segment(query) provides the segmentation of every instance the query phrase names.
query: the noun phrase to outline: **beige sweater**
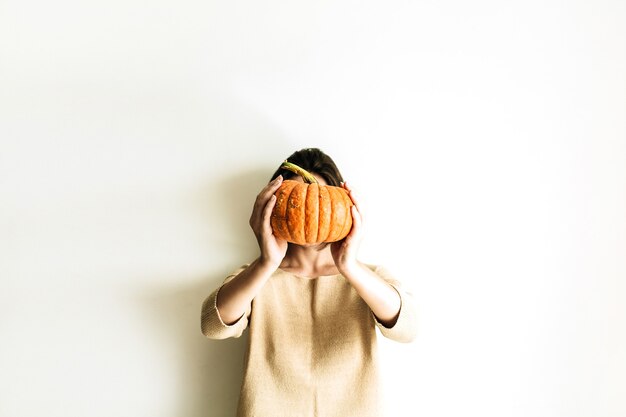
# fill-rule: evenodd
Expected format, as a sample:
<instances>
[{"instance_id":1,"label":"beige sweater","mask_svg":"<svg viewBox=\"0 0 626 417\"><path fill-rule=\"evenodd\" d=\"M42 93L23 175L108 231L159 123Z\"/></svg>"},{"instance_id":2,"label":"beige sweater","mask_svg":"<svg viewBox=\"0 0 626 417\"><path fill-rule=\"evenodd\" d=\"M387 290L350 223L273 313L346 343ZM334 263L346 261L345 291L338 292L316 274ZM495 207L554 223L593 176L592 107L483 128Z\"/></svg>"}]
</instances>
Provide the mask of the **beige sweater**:
<instances>
[{"instance_id":1,"label":"beige sweater","mask_svg":"<svg viewBox=\"0 0 626 417\"><path fill-rule=\"evenodd\" d=\"M241 336L245 328L250 329L244 367L244 375L237 416L242 417L381 417L382 411L378 389L376 327L383 336L401 342L409 342L415 337L416 323L415 305L410 295L402 290L400 284L380 267L370 267L400 293L402 304L399 317L393 328L387 328L378 322L369 308L352 287L341 275L323 276L313 279L300 277L279 269L272 275L240 320L230 326L223 323L215 306L219 288L207 297L202 306L201 325L203 333L209 338L218 339ZM241 271L243 267L226 279L225 283Z\"/></svg>"}]
</instances>

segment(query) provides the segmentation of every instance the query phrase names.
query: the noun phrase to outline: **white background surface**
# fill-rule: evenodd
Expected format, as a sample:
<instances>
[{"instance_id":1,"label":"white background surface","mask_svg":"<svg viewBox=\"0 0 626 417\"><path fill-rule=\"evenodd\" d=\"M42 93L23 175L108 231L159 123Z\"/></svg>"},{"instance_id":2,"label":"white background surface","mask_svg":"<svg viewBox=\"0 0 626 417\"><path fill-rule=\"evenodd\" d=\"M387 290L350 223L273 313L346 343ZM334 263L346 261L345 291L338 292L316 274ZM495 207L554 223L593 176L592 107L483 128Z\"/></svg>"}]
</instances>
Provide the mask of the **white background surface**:
<instances>
[{"instance_id":1,"label":"white background surface","mask_svg":"<svg viewBox=\"0 0 626 417\"><path fill-rule=\"evenodd\" d=\"M420 311L420 335L412 345L380 341L393 417L624 417L626 408L626 7L623 1L318 1L55 1L0 1L0 417L50 416L227 417L235 413L244 340L209 341L199 333L200 302L230 271L257 255L256 243L247 223L254 198L281 160L301 147L317 146L329 153L361 196L369 230L361 252L362 261L387 265L414 292Z\"/></svg>"}]
</instances>

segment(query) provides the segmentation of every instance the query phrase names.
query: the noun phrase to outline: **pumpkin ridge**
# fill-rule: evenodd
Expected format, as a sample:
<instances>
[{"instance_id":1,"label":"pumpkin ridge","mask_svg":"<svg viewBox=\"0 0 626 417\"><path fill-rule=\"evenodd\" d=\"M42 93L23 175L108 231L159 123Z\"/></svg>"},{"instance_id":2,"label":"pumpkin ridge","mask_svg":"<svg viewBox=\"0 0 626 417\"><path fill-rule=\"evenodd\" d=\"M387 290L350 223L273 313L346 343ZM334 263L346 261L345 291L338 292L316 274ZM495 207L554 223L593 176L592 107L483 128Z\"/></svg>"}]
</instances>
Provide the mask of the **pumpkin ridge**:
<instances>
[{"instance_id":1,"label":"pumpkin ridge","mask_svg":"<svg viewBox=\"0 0 626 417\"><path fill-rule=\"evenodd\" d=\"M289 224L290 214L290 212L289 207L291 203L290 202L292 195L297 187L297 183L291 189L288 194L286 199L285 220L284 218L285 226L286 231L287 229L288 239L286 240L292 241L293 239L293 235L291 232Z\"/></svg>"},{"instance_id":2,"label":"pumpkin ridge","mask_svg":"<svg viewBox=\"0 0 626 417\"><path fill-rule=\"evenodd\" d=\"M352 225L352 215L351 211L353 204L352 200L349 195L347 191L342 188L340 192L344 200L347 213L346 212L344 223L341 230L342 230L341 235L340 233L341 238L347 236L351 229Z\"/></svg>"},{"instance_id":3,"label":"pumpkin ridge","mask_svg":"<svg viewBox=\"0 0 626 417\"><path fill-rule=\"evenodd\" d=\"M288 241L292 239L290 230L289 229L287 221L289 199L291 194L295 188L296 184L290 184L286 182L285 186L290 188L280 190L279 198L277 202L282 210L284 214L280 213L280 209L278 214L283 214L272 216L277 219L278 230L280 237Z\"/></svg>"},{"instance_id":4,"label":"pumpkin ridge","mask_svg":"<svg viewBox=\"0 0 626 417\"><path fill-rule=\"evenodd\" d=\"M337 209L339 205L338 202L340 200L344 200L340 196L338 200L336 187L328 187L330 199L330 213L331 211L330 219L330 223L329 227L330 231L326 239L327 242L332 242L336 241L338 236L341 231L337 226Z\"/></svg>"},{"instance_id":5,"label":"pumpkin ridge","mask_svg":"<svg viewBox=\"0 0 626 417\"><path fill-rule=\"evenodd\" d=\"M317 183L307 184L306 188L307 192L305 198L304 222L303 226L305 239L306 243L311 244L318 243L317 238L319 231L319 184Z\"/></svg>"},{"instance_id":6,"label":"pumpkin ridge","mask_svg":"<svg viewBox=\"0 0 626 417\"><path fill-rule=\"evenodd\" d=\"M304 228L294 227L294 225L299 226L300 223L304 223L303 219L305 211L305 202L302 198L301 194L303 185L306 191L307 184L297 182L293 188L287 200L286 220L287 228L289 231L291 242L298 244L305 244L304 233ZM298 202L299 204L295 206L294 202Z\"/></svg>"},{"instance_id":7,"label":"pumpkin ridge","mask_svg":"<svg viewBox=\"0 0 626 417\"><path fill-rule=\"evenodd\" d=\"M317 242L319 243L327 241L328 236L330 232L330 217L332 208L330 204L330 193L327 186L321 186L318 198L319 199L318 212L318 231Z\"/></svg>"},{"instance_id":8,"label":"pumpkin ridge","mask_svg":"<svg viewBox=\"0 0 626 417\"><path fill-rule=\"evenodd\" d=\"M340 187L330 187L334 196L332 199L333 203L332 208L332 216L333 223L332 227L333 233L328 236L327 240L332 242L341 240L348 234L351 226L351 221L352 221L350 208L352 205L352 201L345 190Z\"/></svg>"},{"instance_id":9,"label":"pumpkin ridge","mask_svg":"<svg viewBox=\"0 0 626 417\"><path fill-rule=\"evenodd\" d=\"M304 187L303 206L302 212L303 214L303 220L301 223L301 232L305 243L309 243L307 237L307 222L308 218L307 213L307 198L309 191L309 186L308 184Z\"/></svg>"},{"instance_id":10,"label":"pumpkin ridge","mask_svg":"<svg viewBox=\"0 0 626 417\"><path fill-rule=\"evenodd\" d=\"M340 209L343 217L338 218L343 221L339 224L337 236L336 235L335 240L339 240L344 237L343 232L345 229L346 224L348 220L349 210L348 206L346 204L346 197L344 188L337 187L335 191L339 198L338 204L337 205Z\"/></svg>"},{"instance_id":11,"label":"pumpkin ridge","mask_svg":"<svg viewBox=\"0 0 626 417\"><path fill-rule=\"evenodd\" d=\"M316 204L317 206L317 226L315 229L315 237L314 241L315 243L319 243L320 226L320 219L321 213L320 200L321 188L318 184L317 189L318 189L317 194Z\"/></svg>"}]
</instances>

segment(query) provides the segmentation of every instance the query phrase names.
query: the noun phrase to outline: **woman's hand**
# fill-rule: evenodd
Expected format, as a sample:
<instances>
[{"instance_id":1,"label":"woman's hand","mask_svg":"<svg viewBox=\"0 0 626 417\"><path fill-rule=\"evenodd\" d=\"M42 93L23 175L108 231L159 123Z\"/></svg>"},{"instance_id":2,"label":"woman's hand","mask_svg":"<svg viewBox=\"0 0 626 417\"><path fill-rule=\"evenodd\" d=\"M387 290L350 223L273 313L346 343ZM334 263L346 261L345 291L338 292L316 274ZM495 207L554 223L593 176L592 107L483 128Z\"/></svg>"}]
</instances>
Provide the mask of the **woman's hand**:
<instances>
[{"instance_id":1,"label":"woman's hand","mask_svg":"<svg viewBox=\"0 0 626 417\"><path fill-rule=\"evenodd\" d=\"M235 323L249 310L252 301L273 273L279 266L286 253L288 243L284 240L276 238L273 233L270 220L276 200L274 194L282 183L282 177L280 176L263 188L256 198L249 223L257 239L261 252L260 257L254 260L249 266L223 285L220 289L215 302L222 321L229 326Z\"/></svg>"},{"instance_id":2,"label":"woman's hand","mask_svg":"<svg viewBox=\"0 0 626 417\"><path fill-rule=\"evenodd\" d=\"M261 251L260 260L263 263L278 268L286 253L288 245L287 241L276 237L273 233L270 221L272 211L276 202L276 198L274 194L278 189L282 183L283 177L279 176L262 189L260 193L257 195L249 223L257 239Z\"/></svg>"},{"instance_id":3,"label":"woman's hand","mask_svg":"<svg viewBox=\"0 0 626 417\"><path fill-rule=\"evenodd\" d=\"M399 316L401 305L401 299L399 293L387 282L368 267L357 260L357 253L363 234L363 216L354 192L345 182L342 186L348 193L354 204L351 209L353 221L352 228L348 235L342 240L331 244L331 251L336 267L368 305L380 323L389 328L393 327Z\"/></svg>"},{"instance_id":4,"label":"woman's hand","mask_svg":"<svg viewBox=\"0 0 626 417\"><path fill-rule=\"evenodd\" d=\"M346 275L358 267L357 255L363 232L363 220L358 201L353 190L349 187L347 183L343 183L342 186L348 193L353 203L351 208L352 222L352 227L348 235L340 241L331 244L331 252L336 266L342 274Z\"/></svg>"}]
</instances>

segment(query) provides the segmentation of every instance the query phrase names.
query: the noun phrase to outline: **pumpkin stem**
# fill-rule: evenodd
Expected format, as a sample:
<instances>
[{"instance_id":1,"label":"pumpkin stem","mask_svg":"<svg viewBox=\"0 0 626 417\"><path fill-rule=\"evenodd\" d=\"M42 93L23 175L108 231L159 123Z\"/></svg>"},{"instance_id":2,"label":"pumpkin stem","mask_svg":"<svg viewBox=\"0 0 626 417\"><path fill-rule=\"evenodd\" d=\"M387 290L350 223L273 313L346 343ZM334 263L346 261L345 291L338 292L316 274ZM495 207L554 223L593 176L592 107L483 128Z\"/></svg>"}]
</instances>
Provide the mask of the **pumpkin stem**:
<instances>
[{"instance_id":1,"label":"pumpkin stem","mask_svg":"<svg viewBox=\"0 0 626 417\"><path fill-rule=\"evenodd\" d=\"M285 169L294 173L302 177L305 183L311 184L314 183L318 183L317 179L310 173L304 169L296 165L285 160L281 166L281 169Z\"/></svg>"}]
</instances>

